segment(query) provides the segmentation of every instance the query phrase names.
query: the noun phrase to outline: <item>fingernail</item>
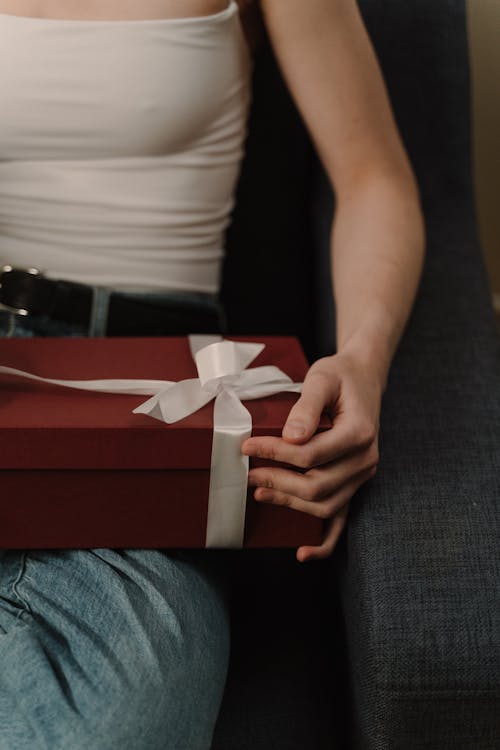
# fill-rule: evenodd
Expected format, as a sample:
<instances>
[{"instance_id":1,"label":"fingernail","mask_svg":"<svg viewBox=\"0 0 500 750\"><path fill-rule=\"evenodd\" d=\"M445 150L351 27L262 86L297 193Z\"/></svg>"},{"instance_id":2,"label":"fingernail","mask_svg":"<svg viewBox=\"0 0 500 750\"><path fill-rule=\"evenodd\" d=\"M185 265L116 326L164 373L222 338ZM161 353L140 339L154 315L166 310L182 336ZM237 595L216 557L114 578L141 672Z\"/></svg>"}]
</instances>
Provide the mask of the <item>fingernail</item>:
<instances>
[{"instance_id":1,"label":"fingernail","mask_svg":"<svg viewBox=\"0 0 500 750\"><path fill-rule=\"evenodd\" d=\"M306 430L304 425L300 422L294 421L289 421L285 426L284 431L284 435L289 436L287 437L297 438L301 437L305 434Z\"/></svg>"},{"instance_id":2,"label":"fingernail","mask_svg":"<svg viewBox=\"0 0 500 750\"><path fill-rule=\"evenodd\" d=\"M272 493L267 491L261 487L257 487L257 488L254 492L254 499L257 501L268 501L272 499Z\"/></svg>"}]
</instances>

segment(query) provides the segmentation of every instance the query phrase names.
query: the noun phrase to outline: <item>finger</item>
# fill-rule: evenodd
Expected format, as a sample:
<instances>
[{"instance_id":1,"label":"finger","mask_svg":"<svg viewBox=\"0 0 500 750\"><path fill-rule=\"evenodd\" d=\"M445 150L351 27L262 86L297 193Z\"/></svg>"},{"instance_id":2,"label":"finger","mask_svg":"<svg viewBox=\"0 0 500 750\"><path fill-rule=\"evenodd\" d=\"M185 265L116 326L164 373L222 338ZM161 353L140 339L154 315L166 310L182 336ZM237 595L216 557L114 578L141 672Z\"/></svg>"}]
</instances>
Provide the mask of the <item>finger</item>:
<instances>
[{"instance_id":1,"label":"finger","mask_svg":"<svg viewBox=\"0 0 500 750\"><path fill-rule=\"evenodd\" d=\"M362 474L377 468L378 456L374 446L373 450L363 452L335 462L311 469L304 473L284 468L262 467L254 468L249 472L248 479L249 486L260 487L294 496L310 503L316 503L330 496L346 483Z\"/></svg>"},{"instance_id":2,"label":"finger","mask_svg":"<svg viewBox=\"0 0 500 750\"><path fill-rule=\"evenodd\" d=\"M360 473L340 487L337 491L324 499L319 501L308 501L298 496L276 490L271 490L260 487L254 491L254 497L256 501L263 502L280 506L285 506L297 511L304 512L317 518L325 520L330 518L340 510L352 497L362 484L369 480L374 474L373 470L367 470Z\"/></svg>"},{"instance_id":3,"label":"finger","mask_svg":"<svg viewBox=\"0 0 500 750\"><path fill-rule=\"evenodd\" d=\"M305 562L314 559L325 559L331 555L346 524L349 508L349 504L345 504L338 512L331 521L322 544L319 546L303 546L297 549L296 557L299 562Z\"/></svg>"},{"instance_id":4,"label":"finger","mask_svg":"<svg viewBox=\"0 0 500 750\"><path fill-rule=\"evenodd\" d=\"M340 379L332 372L328 372L318 367L308 372L304 380L300 397L291 409L282 431L283 439L295 442L305 442L315 433L323 410L330 404L337 399L340 392Z\"/></svg>"},{"instance_id":5,"label":"finger","mask_svg":"<svg viewBox=\"0 0 500 750\"><path fill-rule=\"evenodd\" d=\"M347 454L368 447L374 440L374 432L356 419L345 419L339 418L330 429L314 435L304 444L295 444L275 436L251 437L244 441L241 447L242 453L246 455L287 463L302 468L309 468L330 462Z\"/></svg>"}]
</instances>

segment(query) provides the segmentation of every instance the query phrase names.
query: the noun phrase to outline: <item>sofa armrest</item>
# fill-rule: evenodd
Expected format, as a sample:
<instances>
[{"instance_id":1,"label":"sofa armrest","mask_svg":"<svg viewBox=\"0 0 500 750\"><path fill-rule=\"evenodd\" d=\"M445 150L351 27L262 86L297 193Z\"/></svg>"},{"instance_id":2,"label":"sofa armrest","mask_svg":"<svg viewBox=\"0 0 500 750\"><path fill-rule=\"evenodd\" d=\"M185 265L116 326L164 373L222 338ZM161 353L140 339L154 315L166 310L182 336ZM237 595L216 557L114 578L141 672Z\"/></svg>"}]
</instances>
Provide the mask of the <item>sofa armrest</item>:
<instances>
[{"instance_id":1,"label":"sofa armrest","mask_svg":"<svg viewBox=\"0 0 500 750\"><path fill-rule=\"evenodd\" d=\"M392 91L398 118L419 178L428 233L427 258L418 297L392 365L382 405L379 472L354 498L348 528L333 564L340 581L349 655L357 746L369 749L493 750L500 744L500 339L494 317L489 286L476 231L471 178L466 24L463 2L426 2L385 6L384 18L372 0L361 2Z\"/></svg>"},{"instance_id":2,"label":"sofa armrest","mask_svg":"<svg viewBox=\"0 0 500 750\"><path fill-rule=\"evenodd\" d=\"M479 259L462 213L460 222L454 216L452 236L449 222L436 223L430 235L430 253L435 244L460 258L460 273L450 280L443 266L432 270L443 275L440 283L428 284L420 296L393 364L382 407L379 470L375 478L361 488L353 502L347 535L335 561L341 583L359 744L364 748L473 748L477 750L498 747L500 732L500 344Z\"/></svg>"}]
</instances>

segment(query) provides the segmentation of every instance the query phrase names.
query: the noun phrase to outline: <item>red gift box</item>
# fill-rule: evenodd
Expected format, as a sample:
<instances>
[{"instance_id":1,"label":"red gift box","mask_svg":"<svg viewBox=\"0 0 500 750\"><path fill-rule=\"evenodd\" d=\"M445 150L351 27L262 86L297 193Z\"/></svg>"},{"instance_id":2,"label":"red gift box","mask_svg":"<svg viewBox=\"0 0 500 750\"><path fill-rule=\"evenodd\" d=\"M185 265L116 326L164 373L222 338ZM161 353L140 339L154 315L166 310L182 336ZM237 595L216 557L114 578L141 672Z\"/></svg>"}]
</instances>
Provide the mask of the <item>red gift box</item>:
<instances>
[{"instance_id":1,"label":"red gift box","mask_svg":"<svg viewBox=\"0 0 500 750\"><path fill-rule=\"evenodd\" d=\"M146 397L73 390L2 375L0 379L0 462L2 489L0 508L0 548L124 548L205 547L213 424L213 401L180 421L168 425L144 415L131 413ZM116 378L151 379L178 381L198 376L187 337L121 338L65 338L1 339L0 364L50 378L82 380ZM252 488L247 493L244 547L291 547L322 542L322 522L317 518L290 509L254 502ZM258 337L266 346L252 363L252 367L273 364L285 372L293 381L302 382L308 366L298 341L292 337ZM253 419L252 435L279 435L297 395L292 393L280 393L272 396L244 402ZM250 459L250 466L266 465L266 460ZM247 342L256 338L239 336L234 341ZM328 426L327 419L322 420L321 429Z\"/></svg>"}]
</instances>

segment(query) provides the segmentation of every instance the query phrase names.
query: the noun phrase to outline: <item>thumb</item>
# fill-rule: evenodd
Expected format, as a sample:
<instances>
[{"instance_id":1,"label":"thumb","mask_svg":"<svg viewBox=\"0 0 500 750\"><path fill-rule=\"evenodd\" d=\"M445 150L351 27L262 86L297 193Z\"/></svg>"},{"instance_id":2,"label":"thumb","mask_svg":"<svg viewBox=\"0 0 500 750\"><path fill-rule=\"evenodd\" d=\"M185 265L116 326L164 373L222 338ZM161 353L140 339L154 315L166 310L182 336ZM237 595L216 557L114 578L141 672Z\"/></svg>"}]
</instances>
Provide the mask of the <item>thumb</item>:
<instances>
[{"instance_id":1,"label":"thumb","mask_svg":"<svg viewBox=\"0 0 500 750\"><path fill-rule=\"evenodd\" d=\"M282 438L293 442L302 443L310 439L317 429L323 409L331 403L337 389L337 385L333 373L328 373L319 371L309 371L305 378L303 383L301 396L291 409L282 431Z\"/></svg>"}]
</instances>

